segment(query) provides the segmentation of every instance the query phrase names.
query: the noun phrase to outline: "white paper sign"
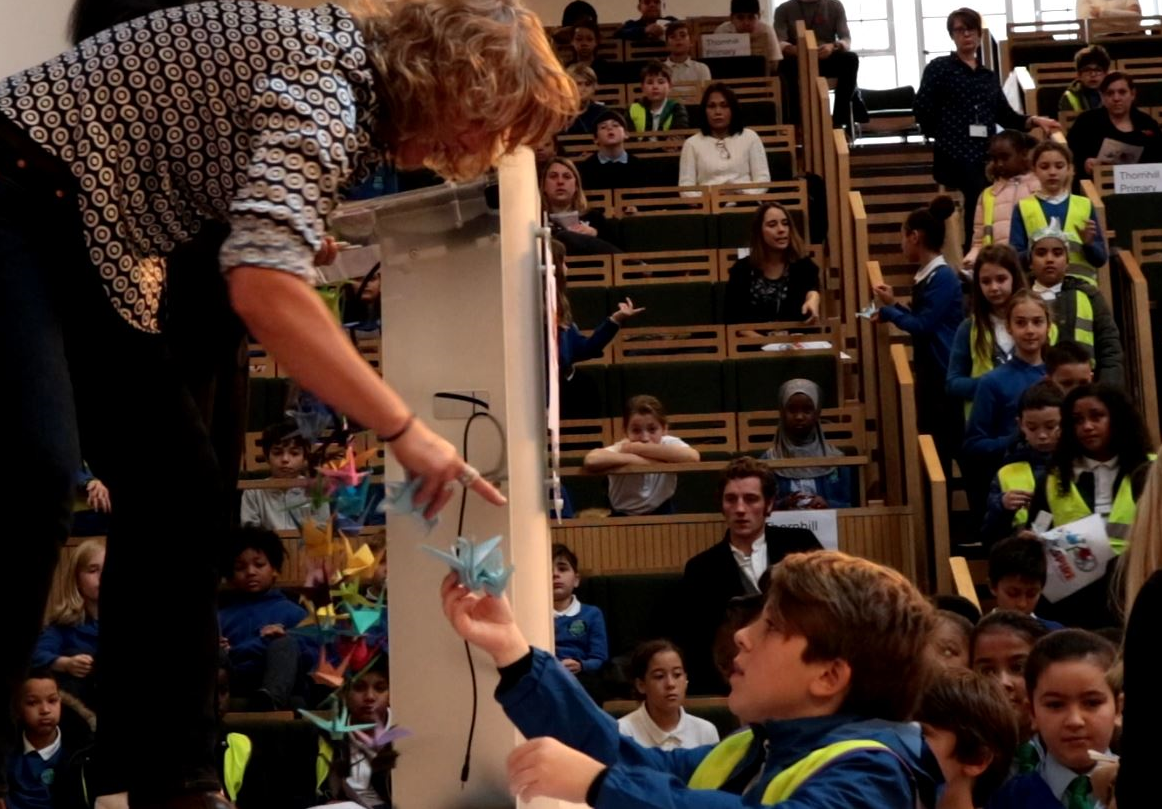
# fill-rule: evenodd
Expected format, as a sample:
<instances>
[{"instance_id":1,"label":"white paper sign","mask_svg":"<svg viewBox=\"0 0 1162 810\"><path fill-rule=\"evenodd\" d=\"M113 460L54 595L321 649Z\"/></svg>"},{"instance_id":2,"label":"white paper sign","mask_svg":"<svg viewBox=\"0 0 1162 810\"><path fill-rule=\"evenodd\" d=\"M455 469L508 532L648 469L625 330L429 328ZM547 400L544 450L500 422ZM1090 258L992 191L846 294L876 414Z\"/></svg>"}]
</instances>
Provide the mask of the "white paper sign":
<instances>
[{"instance_id":1,"label":"white paper sign","mask_svg":"<svg viewBox=\"0 0 1162 810\"><path fill-rule=\"evenodd\" d=\"M767 524L773 526L808 529L814 533L824 549L838 551L838 533L837 510L828 509L802 510L776 511L767 517Z\"/></svg>"},{"instance_id":2,"label":"white paper sign","mask_svg":"<svg viewBox=\"0 0 1162 810\"><path fill-rule=\"evenodd\" d=\"M716 33L702 35L701 40L702 47L701 54L702 58L711 57L751 56L751 40L749 34L741 33Z\"/></svg>"},{"instance_id":3,"label":"white paper sign","mask_svg":"<svg viewBox=\"0 0 1162 810\"><path fill-rule=\"evenodd\" d=\"M1105 138L1102 142L1096 160L1101 163L1118 165L1123 164L1136 164L1140 158L1144 150L1143 146L1130 145L1112 138Z\"/></svg>"},{"instance_id":4,"label":"white paper sign","mask_svg":"<svg viewBox=\"0 0 1162 810\"><path fill-rule=\"evenodd\" d=\"M1114 183L1114 194L1158 193L1162 191L1162 164L1148 164L1124 165L1112 167Z\"/></svg>"},{"instance_id":5,"label":"white paper sign","mask_svg":"<svg viewBox=\"0 0 1162 810\"><path fill-rule=\"evenodd\" d=\"M1106 531L1104 519L1099 515L1093 514L1080 520L1051 529L1041 535L1046 547L1047 565L1047 581L1042 593L1049 602L1057 602L1086 586L1101 579L1105 573L1108 562L1114 557Z\"/></svg>"}]
</instances>

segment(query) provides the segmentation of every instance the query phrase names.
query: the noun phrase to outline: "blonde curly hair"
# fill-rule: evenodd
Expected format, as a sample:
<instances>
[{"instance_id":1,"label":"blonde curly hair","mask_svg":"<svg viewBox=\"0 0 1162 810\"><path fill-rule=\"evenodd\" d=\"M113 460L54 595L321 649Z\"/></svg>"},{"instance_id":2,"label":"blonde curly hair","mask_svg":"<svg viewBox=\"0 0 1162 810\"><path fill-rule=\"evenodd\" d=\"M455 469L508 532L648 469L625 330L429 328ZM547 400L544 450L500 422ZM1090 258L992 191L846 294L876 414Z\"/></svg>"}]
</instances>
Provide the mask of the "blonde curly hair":
<instances>
[{"instance_id":1,"label":"blonde curly hair","mask_svg":"<svg viewBox=\"0 0 1162 810\"><path fill-rule=\"evenodd\" d=\"M393 150L409 140L426 144L425 165L449 179L468 179L486 172L501 156L524 144L536 144L566 127L579 112L580 100L576 85L560 65L537 16L515 0L354 0L349 5L361 29L376 77L376 91L385 106L379 134ZM454 126L462 121L468 129Z\"/></svg>"},{"instance_id":2,"label":"blonde curly hair","mask_svg":"<svg viewBox=\"0 0 1162 810\"><path fill-rule=\"evenodd\" d=\"M84 571L98 554L104 554L106 546L104 538L90 538L81 543L68 561L64 577L56 583L49 601L44 620L44 625L76 626L85 619L85 604L78 587L77 582L79 572Z\"/></svg>"}]
</instances>

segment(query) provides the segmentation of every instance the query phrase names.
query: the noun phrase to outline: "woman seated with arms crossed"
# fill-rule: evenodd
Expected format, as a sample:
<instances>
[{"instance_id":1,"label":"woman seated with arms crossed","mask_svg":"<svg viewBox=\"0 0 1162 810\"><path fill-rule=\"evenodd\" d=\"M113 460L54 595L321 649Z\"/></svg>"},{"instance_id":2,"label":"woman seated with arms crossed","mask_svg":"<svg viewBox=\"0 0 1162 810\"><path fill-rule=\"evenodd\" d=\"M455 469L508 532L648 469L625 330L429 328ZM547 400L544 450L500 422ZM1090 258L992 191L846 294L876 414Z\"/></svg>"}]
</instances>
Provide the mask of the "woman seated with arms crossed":
<instances>
[{"instance_id":1,"label":"woman seated with arms crossed","mask_svg":"<svg viewBox=\"0 0 1162 810\"><path fill-rule=\"evenodd\" d=\"M725 320L727 324L747 324L801 321L814 324L819 320L820 294L820 269L807 255L806 246L785 206L776 202L767 202L759 207L753 221L749 255L740 259L731 267L725 295Z\"/></svg>"},{"instance_id":2,"label":"woman seated with arms crossed","mask_svg":"<svg viewBox=\"0 0 1162 810\"><path fill-rule=\"evenodd\" d=\"M819 419L821 391L817 383L804 379L792 379L784 383L779 389L780 420L772 446L762 456L763 460L804 459L819 459L844 456L842 452L826 441ZM840 466L773 467L777 484L776 509L813 509L846 508L855 504L854 490L850 467Z\"/></svg>"},{"instance_id":3,"label":"woman seated with arms crossed","mask_svg":"<svg viewBox=\"0 0 1162 810\"><path fill-rule=\"evenodd\" d=\"M726 84L710 83L704 92L701 103L702 113L701 133L693 135L684 142L679 165L679 186L712 185L736 183L756 183L770 181L770 172L761 140L754 131L743 127L741 117L741 107L735 94ZM764 190L755 188L747 193L760 193Z\"/></svg>"}]
</instances>

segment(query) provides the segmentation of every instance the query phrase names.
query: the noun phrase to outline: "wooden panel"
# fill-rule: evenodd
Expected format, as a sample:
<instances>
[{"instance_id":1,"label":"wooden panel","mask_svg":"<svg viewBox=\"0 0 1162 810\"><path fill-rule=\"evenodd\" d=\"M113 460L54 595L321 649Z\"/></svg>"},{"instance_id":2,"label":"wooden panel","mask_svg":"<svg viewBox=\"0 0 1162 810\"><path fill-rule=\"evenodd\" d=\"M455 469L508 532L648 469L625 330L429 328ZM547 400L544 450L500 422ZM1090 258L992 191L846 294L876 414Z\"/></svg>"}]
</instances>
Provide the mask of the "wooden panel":
<instances>
[{"instance_id":1,"label":"wooden panel","mask_svg":"<svg viewBox=\"0 0 1162 810\"><path fill-rule=\"evenodd\" d=\"M590 190L584 192L586 201L590 209L599 209L611 216L615 216L619 213L613 209L613 195L612 190L606 189Z\"/></svg>"},{"instance_id":2,"label":"wooden panel","mask_svg":"<svg viewBox=\"0 0 1162 810\"><path fill-rule=\"evenodd\" d=\"M595 90L594 95L594 100L611 107L623 109L627 108L626 86L621 84L614 84L610 85L598 85ZM592 143L592 136L588 136Z\"/></svg>"},{"instance_id":3,"label":"wooden panel","mask_svg":"<svg viewBox=\"0 0 1162 810\"><path fill-rule=\"evenodd\" d=\"M646 61L653 60L664 61L668 56L668 50L665 41L649 40L629 41L624 42L625 61Z\"/></svg>"},{"instance_id":4,"label":"wooden panel","mask_svg":"<svg viewBox=\"0 0 1162 810\"><path fill-rule=\"evenodd\" d=\"M713 251L690 250L617 254L613 256L614 284L620 286L629 285L679 282L684 283L703 281L714 282L719 278L717 253Z\"/></svg>"},{"instance_id":5,"label":"wooden panel","mask_svg":"<svg viewBox=\"0 0 1162 810\"><path fill-rule=\"evenodd\" d=\"M710 187L711 209L713 213L735 212L749 208L756 208L763 203L771 201L778 202L791 209L801 210L806 214L807 199L805 181L800 179L788 181L769 181L765 183L723 184Z\"/></svg>"},{"instance_id":6,"label":"wooden panel","mask_svg":"<svg viewBox=\"0 0 1162 810\"><path fill-rule=\"evenodd\" d=\"M905 489L905 503L912 509L914 523L913 542L908 550L905 570L909 577L926 588L928 583L928 561L926 544L917 541L922 535L924 528L924 504L919 456L916 450L918 446L918 433L913 374L903 346L896 344L890 348L892 366L895 371L895 388L898 398L900 425L900 445L902 449Z\"/></svg>"},{"instance_id":7,"label":"wooden panel","mask_svg":"<svg viewBox=\"0 0 1162 810\"><path fill-rule=\"evenodd\" d=\"M1133 254L1140 263L1162 262L1162 229L1146 229L1133 231Z\"/></svg>"},{"instance_id":8,"label":"wooden panel","mask_svg":"<svg viewBox=\"0 0 1162 810\"><path fill-rule=\"evenodd\" d=\"M809 326L800 322L733 324L727 330L728 355L737 358L755 357L766 345L781 344L780 348L769 350L774 354L794 354L798 356L815 355L833 355L838 367L840 329L837 321ZM814 347L812 343L827 343L827 346Z\"/></svg>"},{"instance_id":9,"label":"wooden panel","mask_svg":"<svg viewBox=\"0 0 1162 810\"><path fill-rule=\"evenodd\" d=\"M1137 82L1150 81L1157 81L1162 79L1162 57L1144 57L1140 58L1128 58L1117 60L1116 69L1132 75Z\"/></svg>"},{"instance_id":10,"label":"wooden panel","mask_svg":"<svg viewBox=\"0 0 1162 810\"><path fill-rule=\"evenodd\" d=\"M704 361L726 360L727 355L723 326L708 325L688 327L646 327L621 329L614 345L614 363Z\"/></svg>"},{"instance_id":11,"label":"wooden panel","mask_svg":"<svg viewBox=\"0 0 1162 810\"><path fill-rule=\"evenodd\" d=\"M583 560L588 574L607 574L681 571L688 559L721 540L725 531L721 516L716 514L652 516L629 518L582 518L563 521L551 527L553 541L565 543ZM904 507L880 507L838 510L839 547L841 551L873 560L907 573L907 550L913 543L912 512Z\"/></svg>"},{"instance_id":12,"label":"wooden panel","mask_svg":"<svg viewBox=\"0 0 1162 810\"><path fill-rule=\"evenodd\" d=\"M1069 85L1077 76L1077 71L1073 62L1054 62L1030 65L1028 69L1038 87L1052 84Z\"/></svg>"},{"instance_id":13,"label":"wooden panel","mask_svg":"<svg viewBox=\"0 0 1162 810\"><path fill-rule=\"evenodd\" d=\"M855 455L865 455L869 449L865 421L865 408L861 405L840 407L820 410L820 423L826 440L837 448ZM747 453L765 450L771 447L775 431L782 416L779 411L754 411L738 413L739 434L738 449L742 452Z\"/></svg>"},{"instance_id":14,"label":"wooden panel","mask_svg":"<svg viewBox=\"0 0 1162 810\"><path fill-rule=\"evenodd\" d=\"M560 426L560 449L562 465L582 463L585 455L591 450L611 446L614 442L613 420L608 418L596 419L562 420Z\"/></svg>"},{"instance_id":15,"label":"wooden panel","mask_svg":"<svg viewBox=\"0 0 1162 810\"><path fill-rule=\"evenodd\" d=\"M599 256L567 256L567 288L592 287L610 287L613 282L613 257L608 255Z\"/></svg>"},{"instance_id":16,"label":"wooden panel","mask_svg":"<svg viewBox=\"0 0 1162 810\"><path fill-rule=\"evenodd\" d=\"M1113 242L1114 234L1109 230L1104 201L1091 180L1081 180L1082 194L1089 198L1094 208L1094 216L1099 228L1105 235L1107 245ZM1108 261L1097 268L1098 282L1098 288L1107 301L1113 301L1113 293L1110 272L1110 267Z\"/></svg>"},{"instance_id":17,"label":"wooden panel","mask_svg":"<svg viewBox=\"0 0 1162 810\"><path fill-rule=\"evenodd\" d=\"M615 191L615 205L620 210L633 205L637 210L636 216L644 216L680 213L705 214L710 213L710 188L705 186L688 186L686 187L651 187L635 189L623 189Z\"/></svg>"},{"instance_id":18,"label":"wooden panel","mask_svg":"<svg viewBox=\"0 0 1162 810\"><path fill-rule=\"evenodd\" d=\"M1124 274L1118 279L1118 287L1121 291L1123 340L1128 356L1128 386L1150 431L1150 435L1157 441L1160 436L1157 383L1155 373L1155 356L1156 346L1151 325L1149 293L1147 281L1135 257L1121 250L1117 264Z\"/></svg>"},{"instance_id":19,"label":"wooden panel","mask_svg":"<svg viewBox=\"0 0 1162 810\"><path fill-rule=\"evenodd\" d=\"M733 413L718 413L714 414L669 414L668 419L667 432L681 439L701 453L710 452L724 452L734 454L737 450L737 415Z\"/></svg>"}]
</instances>

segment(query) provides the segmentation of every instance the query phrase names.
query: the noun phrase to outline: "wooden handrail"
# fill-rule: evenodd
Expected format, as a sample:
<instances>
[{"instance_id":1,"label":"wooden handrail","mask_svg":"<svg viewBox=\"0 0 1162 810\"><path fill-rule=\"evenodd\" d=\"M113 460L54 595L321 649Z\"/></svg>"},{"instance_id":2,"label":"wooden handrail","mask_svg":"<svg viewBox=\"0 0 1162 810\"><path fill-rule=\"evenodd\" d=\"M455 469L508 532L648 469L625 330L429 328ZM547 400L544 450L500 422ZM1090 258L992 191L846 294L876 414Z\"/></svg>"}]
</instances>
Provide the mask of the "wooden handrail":
<instances>
[{"instance_id":1,"label":"wooden handrail","mask_svg":"<svg viewBox=\"0 0 1162 810\"><path fill-rule=\"evenodd\" d=\"M586 472L583 467L570 467L560 469L560 475L579 476L587 475L596 476L640 474L656 473L654 474L719 471L724 468L726 461L701 461L681 463L659 463L643 465L629 465L597 473ZM781 469L799 467L856 467L866 465L870 459L865 455L849 456L845 455L822 458L765 459L760 462L772 469Z\"/></svg>"},{"instance_id":2,"label":"wooden handrail","mask_svg":"<svg viewBox=\"0 0 1162 810\"><path fill-rule=\"evenodd\" d=\"M929 494L928 503L930 517L932 556L934 562L937 593L948 593L950 585L948 560L951 554L951 548L947 493L947 484L943 468L932 435L922 433L919 437L919 451L922 462L922 470L929 483Z\"/></svg>"},{"instance_id":3,"label":"wooden handrail","mask_svg":"<svg viewBox=\"0 0 1162 810\"><path fill-rule=\"evenodd\" d=\"M1083 194L1090 200L1093 207L1095 220L1104 234L1108 251L1114 234L1109 231L1104 201L1092 180L1081 180L1081 187ZM1098 268L1098 287L1108 302L1112 301L1113 293L1108 259L1105 264Z\"/></svg>"},{"instance_id":4,"label":"wooden handrail","mask_svg":"<svg viewBox=\"0 0 1162 810\"><path fill-rule=\"evenodd\" d=\"M1139 389L1139 407L1153 438L1157 440L1160 434L1158 391L1155 371L1154 352L1158 350L1157 336L1152 336L1148 282L1135 256L1127 251L1119 251L1119 258L1126 275L1129 289L1129 300L1123 308L1123 318L1136 340L1130 354L1137 357L1139 361L1134 369Z\"/></svg>"},{"instance_id":5,"label":"wooden handrail","mask_svg":"<svg viewBox=\"0 0 1162 810\"><path fill-rule=\"evenodd\" d=\"M949 558L949 568L954 585L956 594L969 600L980 611L981 606L966 558L959 556Z\"/></svg>"}]
</instances>

